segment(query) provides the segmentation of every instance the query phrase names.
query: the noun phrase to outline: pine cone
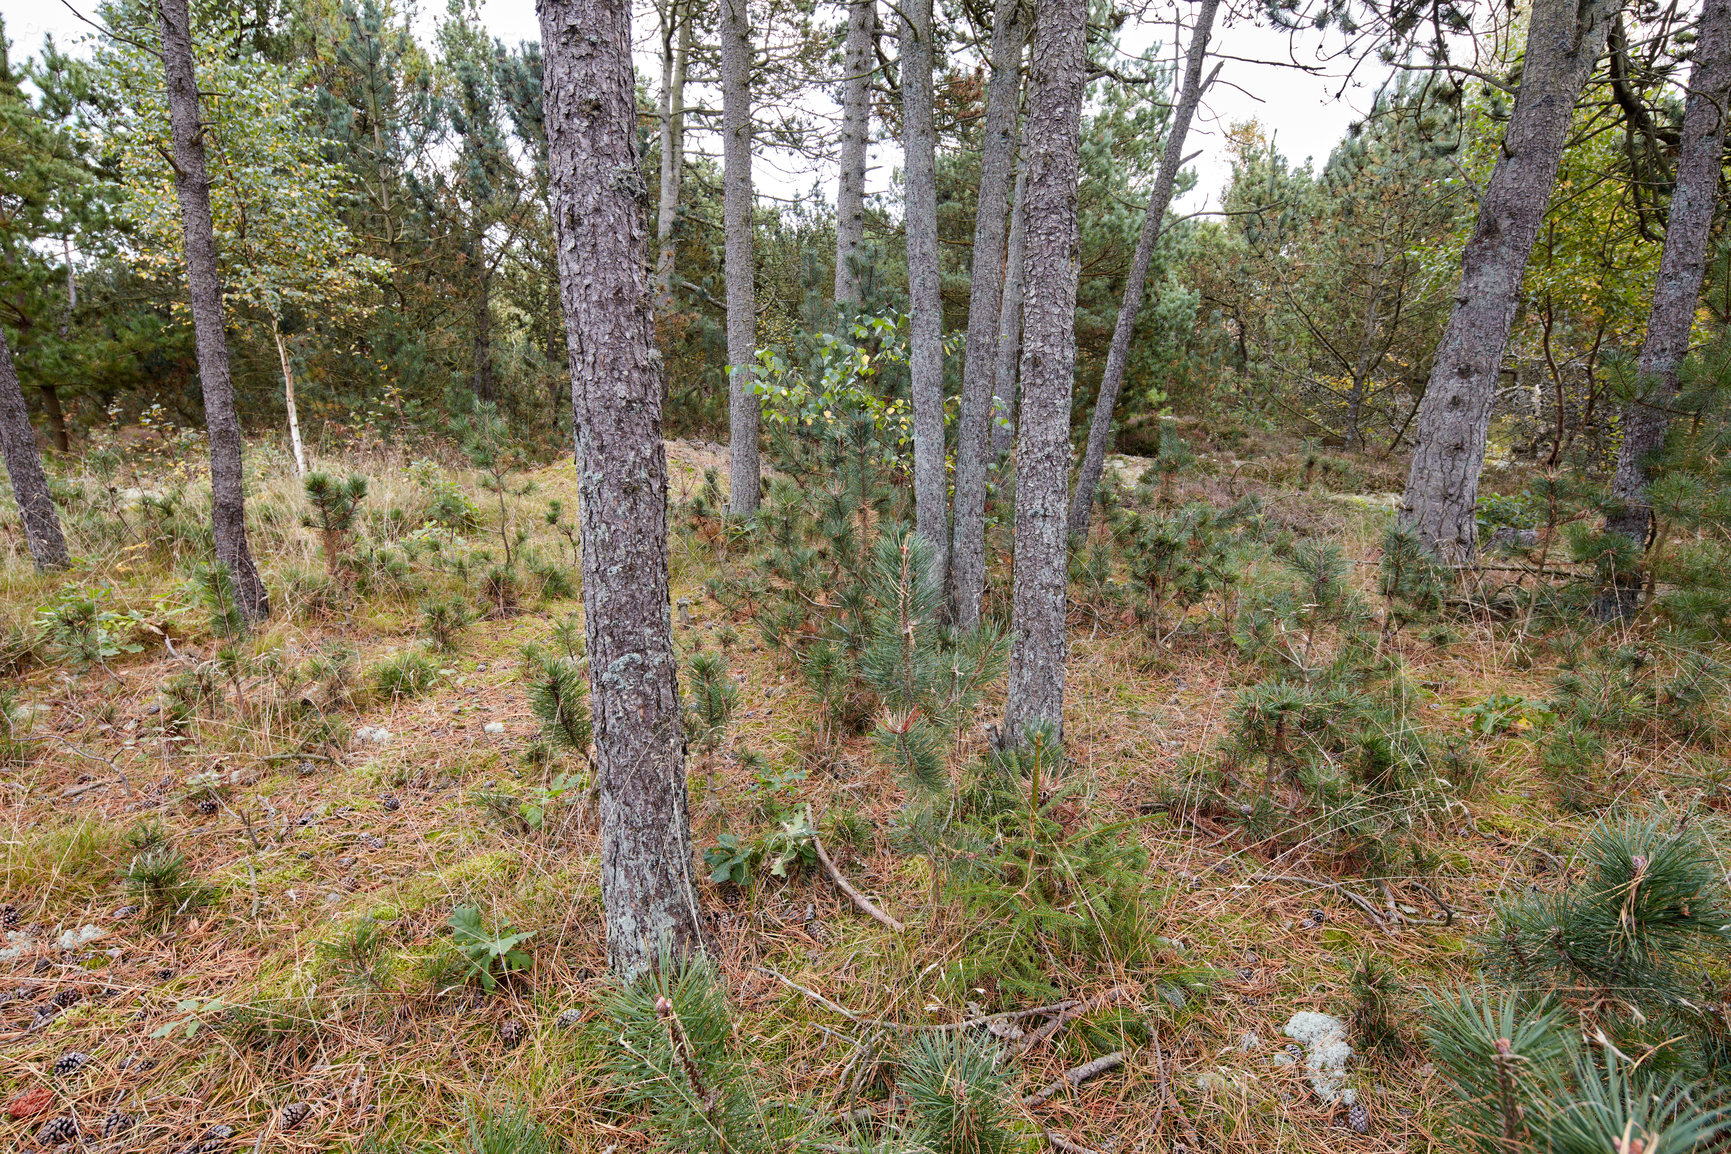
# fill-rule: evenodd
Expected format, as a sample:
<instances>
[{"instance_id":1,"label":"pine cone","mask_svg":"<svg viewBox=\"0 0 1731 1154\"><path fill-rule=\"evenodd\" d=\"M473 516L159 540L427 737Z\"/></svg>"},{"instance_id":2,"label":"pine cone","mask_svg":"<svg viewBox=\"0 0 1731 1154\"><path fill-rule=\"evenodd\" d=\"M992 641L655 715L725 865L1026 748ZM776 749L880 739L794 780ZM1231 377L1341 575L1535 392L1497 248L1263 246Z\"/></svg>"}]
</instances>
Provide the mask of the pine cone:
<instances>
[{"instance_id":1,"label":"pine cone","mask_svg":"<svg viewBox=\"0 0 1731 1154\"><path fill-rule=\"evenodd\" d=\"M32 1031L43 1028L57 1018L61 1012L61 1007L51 1004L37 1010L33 1016L30 1028Z\"/></svg>"},{"instance_id":2,"label":"pine cone","mask_svg":"<svg viewBox=\"0 0 1731 1154\"><path fill-rule=\"evenodd\" d=\"M63 1008L68 1008L83 1000L83 992L75 988L68 988L59 991L53 996L52 1003L56 1006Z\"/></svg>"},{"instance_id":3,"label":"pine cone","mask_svg":"<svg viewBox=\"0 0 1731 1154\"><path fill-rule=\"evenodd\" d=\"M21 922L21 914L15 904L8 903L0 906L0 928L12 929L18 926Z\"/></svg>"},{"instance_id":4,"label":"pine cone","mask_svg":"<svg viewBox=\"0 0 1731 1154\"><path fill-rule=\"evenodd\" d=\"M203 815L213 815L217 813L219 808L217 801L211 798L202 798L196 804L197 812Z\"/></svg>"},{"instance_id":5,"label":"pine cone","mask_svg":"<svg viewBox=\"0 0 1731 1154\"><path fill-rule=\"evenodd\" d=\"M522 1041L523 1033L521 1025L514 1019L509 1019L500 1026L499 1032L500 1040L506 1049L513 1049Z\"/></svg>"},{"instance_id":6,"label":"pine cone","mask_svg":"<svg viewBox=\"0 0 1731 1154\"><path fill-rule=\"evenodd\" d=\"M279 1130L285 1132L292 1131L303 1123L311 1115L311 1107L305 1102L294 1102L283 1107L279 1114L278 1125Z\"/></svg>"},{"instance_id":7,"label":"pine cone","mask_svg":"<svg viewBox=\"0 0 1731 1154\"><path fill-rule=\"evenodd\" d=\"M53 1119L43 1125L36 1133L35 1140L40 1147L49 1148L65 1143L76 1142L79 1132L76 1123L71 1116L61 1116Z\"/></svg>"},{"instance_id":8,"label":"pine cone","mask_svg":"<svg viewBox=\"0 0 1731 1154\"><path fill-rule=\"evenodd\" d=\"M561 1012L556 1021L557 1025L567 1029L574 1028L581 1023L583 1016L582 1012L576 1008L571 1008Z\"/></svg>"},{"instance_id":9,"label":"pine cone","mask_svg":"<svg viewBox=\"0 0 1731 1154\"><path fill-rule=\"evenodd\" d=\"M381 795L380 802L381 807L387 812L397 812L400 808L400 800L393 795L389 794Z\"/></svg>"},{"instance_id":10,"label":"pine cone","mask_svg":"<svg viewBox=\"0 0 1731 1154\"><path fill-rule=\"evenodd\" d=\"M128 1131L136 1125L137 1120L135 1116L118 1110L113 1110L104 1118L102 1129L102 1137L106 1139L115 1137Z\"/></svg>"},{"instance_id":11,"label":"pine cone","mask_svg":"<svg viewBox=\"0 0 1731 1154\"><path fill-rule=\"evenodd\" d=\"M372 835L363 835L359 840L360 844L369 849L376 850L382 849L386 846L384 840Z\"/></svg>"},{"instance_id":12,"label":"pine cone","mask_svg":"<svg viewBox=\"0 0 1731 1154\"><path fill-rule=\"evenodd\" d=\"M76 1051L71 1051L59 1058L53 1065L52 1070L55 1076L63 1077L77 1071L89 1063L90 1059L87 1054Z\"/></svg>"},{"instance_id":13,"label":"pine cone","mask_svg":"<svg viewBox=\"0 0 1731 1154\"><path fill-rule=\"evenodd\" d=\"M1350 1128L1358 1134L1369 1134L1371 1127L1371 1117L1368 1109L1363 1103L1355 1103L1349 1110L1347 1121Z\"/></svg>"}]
</instances>

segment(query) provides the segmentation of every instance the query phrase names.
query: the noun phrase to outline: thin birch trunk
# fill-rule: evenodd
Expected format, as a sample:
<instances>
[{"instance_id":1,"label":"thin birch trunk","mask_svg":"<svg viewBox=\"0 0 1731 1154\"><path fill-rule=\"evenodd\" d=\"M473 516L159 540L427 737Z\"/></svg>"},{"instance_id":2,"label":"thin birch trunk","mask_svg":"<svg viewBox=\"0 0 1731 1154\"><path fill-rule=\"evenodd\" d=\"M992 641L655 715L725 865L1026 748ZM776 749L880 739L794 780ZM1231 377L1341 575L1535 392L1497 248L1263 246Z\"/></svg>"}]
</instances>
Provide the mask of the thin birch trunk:
<instances>
[{"instance_id":1,"label":"thin birch trunk","mask_svg":"<svg viewBox=\"0 0 1731 1154\"><path fill-rule=\"evenodd\" d=\"M1220 0L1201 0L1188 48L1182 87L1125 287L1096 402L1083 461L1069 509L1068 530L1072 538L1087 534L1095 490L1101 474L1115 407L1125 371L1130 343L1145 289L1153 252L1161 232L1184 156L1183 149L1200 98L1213 76L1204 81L1201 73Z\"/></svg>"},{"instance_id":2,"label":"thin birch trunk","mask_svg":"<svg viewBox=\"0 0 1731 1154\"><path fill-rule=\"evenodd\" d=\"M944 362L937 221L933 79L932 0L905 0L901 7L900 40L900 75L904 137L905 231L910 304L909 368L913 432L913 478L916 530L932 547L933 579L941 590L947 585L949 524L943 384Z\"/></svg>"},{"instance_id":3,"label":"thin birch trunk","mask_svg":"<svg viewBox=\"0 0 1731 1154\"><path fill-rule=\"evenodd\" d=\"M1519 304L1521 280L1551 194L1576 102L1604 46L1621 0L1534 0L1520 83L1497 163L1481 197L1475 229L1464 250L1462 275L1450 320L1438 346L1428 384L1418 410L1416 444L1398 518L1446 564L1472 565L1477 545L1476 500L1492 407L1496 397L1504 354Z\"/></svg>"},{"instance_id":4,"label":"thin birch trunk","mask_svg":"<svg viewBox=\"0 0 1731 1154\"><path fill-rule=\"evenodd\" d=\"M992 74L988 84L971 276L969 320L956 453L953 544L951 552L951 613L956 626L973 629L979 623L985 574L984 527L991 412L1002 304L1006 232L1015 145L1022 56L1027 33L1020 0L998 0L992 32Z\"/></svg>"},{"instance_id":5,"label":"thin birch trunk","mask_svg":"<svg viewBox=\"0 0 1731 1154\"><path fill-rule=\"evenodd\" d=\"M288 351L279 326L273 317L272 322L272 333L278 353L284 382L286 414L297 475L304 477L307 471L303 443L299 423L294 379Z\"/></svg>"},{"instance_id":6,"label":"thin birch trunk","mask_svg":"<svg viewBox=\"0 0 1731 1154\"><path fill-rule=\"evenodd\" d=\"M680 0L668 0L663 31L663 67L660 109L660 141L661 163L656 235L657 254L655 286L657 312L671 311L673 301L672 288L677 252L673 234L677 219L683 172L684 98L687 64L692 43L692 13L681 10Z\"/></svg>"},{"instance_id":7,"label":"thin birch trunk","mask_svg":"<svg viewBox=\"0 0 1731 1154\"><path fill-rule=\"evenodd\" d=\"M839 311L851 312L859 308L861 288L860 276L864 259L864 193L870 135L870 83L873 72L873 51L877 24L876 0L852 0L844 49L841 133L837 203L836 263L833 296Z\"/></svg>"},{"instance_id":8,"label":"thin birch trunk","mask_svg":"<svg viewBox=\"0 0 1731 1154\"><path fill-rule=\"evenodd\" d=\"M226 345L223 297L209 201L209 186L193 59L188 0L157 0L164 34L162 47L172 138L172 164L182 217L187 276L210 451L213 532L216 558L229 569L239 610L247 621L255 624L269 617L268 596L252 559L246 531L241 429L235 404Z\"/></svg>"},{"instance_id":9,"label":"thin birch trunk","mask_svg":"<svg viewBox=\"0 0 1731 1154\"><path fill-rule=\"evenodd\" d=\"M667 570L667 475L661 424L662 372L653 337L653 312L645 272L648 237L641 212L629 0L539 0L551 191L572 374L572 399L579 465L582 568L602 843L601 882L609 961L614 972L628 982L654 969L663 955L686 956L702 951L702 925L696 898Z\"/></svg>"},{"instance_id":10,"label":"thin birch trunk","mask_svg":"<svg viewBox=\"0 0 1731 1154\"><path fill-rule=\"evenodd\" d=\"M23 523L27 547L38 571L62 569L70 565L70 558L50 493L48 480L42 466L36 439L4 332L0 330L0 445Z\"/></svg>"},{"instance_id":11,"label":"thin birch trunk","mask_svg":"<svg viewBox=\"0 0 1731 1154\"><path fill-rule=\"evenodd\" d=\"M1030 68L1026 178L1027 205L1022 388L1016 455L1016 513L1010 654L1004 740L1019 744L1029 723L1049 723L1061 739L1065 687L1067 588L1066 502L1071 456L1070 419L1075 357L1075 321L1078 275L1077 202L1080 118L1083 90L1087 0L1037 0Z\"/></svg>"},{"instance_id":12,"label":"thin birch trunk","mask_svg":"<svg viewBox=\"0 0 1731 1154\"><path fill-rule=\"evenodd\" d=\"M1006 267L996 350L994 405L990 435L994 459L1010 451L1014 445L1016 389L1020 356L1023 298L1023 273L1026 215L1025 182L1026 168L1024 164L1018 166L1006 255Z\"/></svg>"},{"instance_id":13,"label":"thin birch trunk","mask_svg":"<svg viewBox=\"0 0 1731 1154\"><path fill-rule=\"evenodd\" d=\"M756 348L754 257L753 253L750 78L752 61L746 0L721 0L720 55L723 107L725 292L729 377L729 514L740 519L755 517L760 499L759 448L759 401L752 387Z\"/></svg>"},{"instance_id":14,"label":"thin birch trunk","mask_svg":"<svg viewBox=\"0 0 1731 1154\"><path fill-rule=\"evenodd\" d=\"M1646 495L1652 457L1662 448L1671 420L1666 409L1677 395L1679 367L1689 348L1721 178L1721 160L1727 128L1727 107L1731 102L1731 0L1706 0L1700 19L1667 224L1651 312L1639 362L1639 374L1649 391L1645 401L1626 405L1622 417L1623 435L1612 490L1623 508L1607 520L1607 528L1645 544L1653 516Z\"/></svg>"}]
</instances>

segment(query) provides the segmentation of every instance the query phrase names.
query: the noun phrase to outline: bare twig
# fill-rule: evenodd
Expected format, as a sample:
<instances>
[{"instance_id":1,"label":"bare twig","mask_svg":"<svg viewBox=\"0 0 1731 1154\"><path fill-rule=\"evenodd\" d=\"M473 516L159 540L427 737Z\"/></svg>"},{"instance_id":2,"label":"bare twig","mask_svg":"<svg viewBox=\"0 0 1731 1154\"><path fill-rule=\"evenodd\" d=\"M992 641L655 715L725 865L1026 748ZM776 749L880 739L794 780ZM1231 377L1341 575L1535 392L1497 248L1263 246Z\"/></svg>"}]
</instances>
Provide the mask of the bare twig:
<instances>
[{"instance_id":1,"label":"bare twig","mask_svg":"<svg viewBox=\"0 0 1731 1154\"><path fill-rule=\"evenodd\" d=\"M1100 1154L1089 1147L1084 1146L1060 1134L1055 1133L1042 1127L1042 1133L1051 1147L1065 1154Z\"/></svg>"},{"instance_id":2,"label":"bare twig","mask_svg":"<svg viewBox=\"0 0 1731 1154\"><path fill-rule=\"evenodd\" d=\"M1122 1051L1115 1051L1067 1071L1056 1080L1039 1090L1025 1096L1022 1101L1024 1106L1031 1106L1045 1101L1066 1088L1072 1088L1095 1076L1123 1065L1124 1055Z\"/></svg>"},{"instance_id":3,"label":"bare twig","mask_svg":"<svg viewBox=\"0 0 1731 1154\"><path fill-rule=\"evenodd\" d=\"M812 840L820 862L835 885L863 911L893 931L900 932L905 929L904 924L889 915L859 892L839 871L827 853L819 837L814 834Z\"/></svg>"}]
</instances>

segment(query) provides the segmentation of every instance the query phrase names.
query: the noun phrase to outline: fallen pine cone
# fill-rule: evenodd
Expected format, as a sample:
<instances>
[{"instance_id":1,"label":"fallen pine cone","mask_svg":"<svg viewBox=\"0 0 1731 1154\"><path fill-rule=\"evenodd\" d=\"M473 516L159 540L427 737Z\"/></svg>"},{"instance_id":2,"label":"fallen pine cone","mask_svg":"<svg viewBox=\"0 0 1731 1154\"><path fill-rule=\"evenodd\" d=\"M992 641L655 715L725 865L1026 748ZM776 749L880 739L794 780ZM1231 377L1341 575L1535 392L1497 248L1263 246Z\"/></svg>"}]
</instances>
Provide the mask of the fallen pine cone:
<instances>
[{"instance_id":1,"label":"fallen pine cone","mask_svg":"<svg viewBox=\"0 0 1731 1154\"><path fill-rule=\"evenodd\" d=\"M291 1131L300 1125L310 1116L311 1108L306 1102L294 1102L283 1107L279 1115L278 1126L279 1130L286 1132Z\"/></svg>"}]
</instances>

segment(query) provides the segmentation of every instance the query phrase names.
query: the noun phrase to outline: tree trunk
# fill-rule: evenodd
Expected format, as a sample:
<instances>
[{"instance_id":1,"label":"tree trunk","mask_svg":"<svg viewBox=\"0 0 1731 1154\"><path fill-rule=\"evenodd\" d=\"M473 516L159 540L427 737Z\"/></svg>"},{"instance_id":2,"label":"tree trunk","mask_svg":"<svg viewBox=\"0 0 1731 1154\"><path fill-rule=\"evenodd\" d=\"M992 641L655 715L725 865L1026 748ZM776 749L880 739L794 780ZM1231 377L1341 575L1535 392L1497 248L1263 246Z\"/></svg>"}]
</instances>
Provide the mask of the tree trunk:
<instances>
[{"instance_id":1,"label":"tree trunk","mask_svg":"<svg viewBox=\"0 0 1731 1154\"><path fill-rule=\"evenodd\" d=\"M1125 371L1132 334L1143 297L1154 248L1161 233L1183 157L1186 137L1203 91L1212 80L1204 81L1202 72L1219 0L1201 0L1188 48L1183 82L1125 287L1096 402L1083 461L1069 509L1068 532L1073 537L1087 534L1094 495L1110 436L1113 414Z\"/></svg>"},{"instance_id":2,"label":"tree trunk","mask_svg":"<svg viewBox=\"0 0 1731 1154\"><path fill-rule=\"evenodd\" d=\"M673 300L672 288L676 258L676 245L672 234L677 218L683 168L684 93L687 65L691 47L693 13L682 12L679 0L666 0L663 33L663 67L660 109L660 134L661 168L656 234L657 253L655 287L657 312L671 311Z\"/></svg>"},{"instance_id":3,"label":"tree trunk","mask_svg":"<svg viewBox=\"0 0 1731 1154\"><path fill-rule=\"evenodd\" d=\"M190 31L188 0L158 0L163 30L162 49L171 126L176 189L182 216L189 291L210 451L213 532L216 556L229 570L241 614L254 624L269 617L268 597L250 553L246 529L241 429L235 404L226 345L223 296L214 237Z\"/></svg>"},{"instance_id":4,"label":"tree trunk","mask_svg":"<svg viewBox=\"0 0 1731 1154\"><path fill-rule=\"evenodd\" d=\"M943 384L944 361L937 224L933 79L932 0L903 0L900 28L900 78L904 136L905 232L910 304L909 368L913 432L913 477L916 531L931 545L933 556L933 579L944 589L948 571L949 524Z\"/></svg>"},{"instance_id":5,"label":"tree trunk","mask_svg":"<svg viewBox=\"0 0 1731 1154\"><path fill-rule=\"evenodd\" d=\"M278 353L284 382L286 415L297 476L304 477L307 471L304 449L299 423L294 380L288 350L279 326L273 317L272 324L272 333Z\"/></svg>"},{"instance_id":6,"label":"tree trunk","mask_svg":"<svg viewBox=\"0 0 1731 1154\"><path fill-rule=\"evenodd\" d=\"M23 523L27 546L38 571L66 568L70 563L70 558L54 506L16 371L4 333L0 330L0 445Z\"/></svg>"},{"instance_id":7,"label":"tree trunk","mask_svg":"<svg viewBox=\"0 0 1731 1154\"><path fill-rule=\"evenodd\" d=\"M539 0L551 187L572 373L572 402L578 444L583 585L602 839L601 881L610 965L627 982L655 967L663 950L680 957L702 950L701 922L696 900L667 568L667 474L661 426L662 381L645 270L647 239L642 210L628 0Z\"/></svg>"},{"instance_id":8,"label":"tree trunk","mask_svg":"<svg viewBox=\"0 0 1731 1154\"><path fill-rule=\"evenodd\" d=\"M746 0L721 0L720 55L723 104L725 283L726 321L729 370L729 514L735 518L755 517L760 499L759 448L759 401L752 389L756 346L750 86L752 61Z\"/></svg>"},{"instance_id":9,"label":"tree trunk","mask_svg":"<svg viewBox=\"0 0 1731 1154\"><path fill-rule=\"evenodd\" d=\"M984 524L992 400L1002 303L1004 249L1020 89L1021 63L1026 31L1020 0L998 0L992 32L992 74L988 84L973 250L968 330L956 455L953 545L951 553L951 612L956 626L973 629L979 622L985 573Z\"/></svg>"},{"instance_id":10,"label":"tree trunk","mask_svg":"<svg viewBox=\"0 0 1731 1154\"><path fill-rule=\"evenodd\" d=\"M1447 564L1471 565L1476 553L1476 499L1490 419L1506 345L1516 315L1523 273L1552 191L1574 105L1605 43L1620 0L1534 0L1520 84L1499 159L1480 200L1476 226L1464 252L1462 276L1448 326L1438 346L1417 420L1416 445L1398 518Z\"/></svg>"},{"instance_id":11,"label":"tree trunk","mask_svg":"<svg viewBox=\"0 0 1731 1154\"><path fill-rule=\"evenodd\" d=\"M491 270L487 267L484 242L478 240L476 247L479 254L477 265L478 279L473 327L473 367L475 396L487 404L496 404L496 394L491 353L491 317L490 302Z\"/></svg>"},{"instance_id":12,"label":"tree trunk","mask_svg":"<svg viewBox=\"0 0 1731 1154\"><path fill-rule=\"evenodd\" d=\"M1006 255L1005 273L996 350L994 405L990 432L994 460L1010 450L1014 442L1016 391L1021 342L1026 211L1026 169L1024 164L1019 166L1015 187Z\"/></svg>"},{"instance_id":13,"label":"tree trunk","mask_svg":"<svg viewBox=\"0 0 1731 1154\"><path fill-rule=\"evenodd\" d=\"M55 448L60 452L68 452L70 447L68 431L63 408L55 385L41 382L38 387L42 397ZM71 325L78 303L77 285L70 238L63 235L63 253L66 272L67 302L62 317L58 335L63 343L68 339Z\"/></svg>"},{"instance_id":14,"label":"tree trunk","mask_svg":"<svg viewBox=\"0 0 1731 1154\"><path fill-rule=\"evenodd\" d=\"M1080 112L1083 94L1086 0L1037 0L1030 68L1028 122L1031 127L1025 149L1027 206L1022 387L1016 455L1016 512L1010 656L1004 739L1019 743L1029 722L1047 722L1061 735L1065 680L1067 587L1066 501L1071 455L1069 434L1075 355L1075 318L1078 277L1077 203Z\"/></svg>"},{"instance_id":15,"label":"tree trunk","mask_svg":"<svg viewBox=\"0 0 1731 1154\"><path fill-rule=\"evenodd\" d=\"M1612 490L1622 509L1607 520L1607 529L1646 542L1652 513L1646 499L1650 460L1662 447L1670 423L1666 408L1677 395L1679 366L1687 353L1705 268L1710 233L1718 197L1722 153L1728 124L1725 109L1731 101L1731 0L1706 0L1701 16L1678 153L1676 174L1653 302L1639 362L1639 374L1649 402L1628 404L1622 415L1623 435Z\"/></svg>"},{"instance_id":16,"label":"tree trunk","mask_svg":"<svg viewBox=\"0 0 1731 1154\"><path fill-rule=\"evenodd\" d=\"M837 206L837 231L834 300L839 311L854 312L860 303L860 267L864 259L864 192L870 135L870 83L873 72L873 56L876 27L876 0L852 0L844 49L841 136Z\"/></svg>"}]
</instances>

